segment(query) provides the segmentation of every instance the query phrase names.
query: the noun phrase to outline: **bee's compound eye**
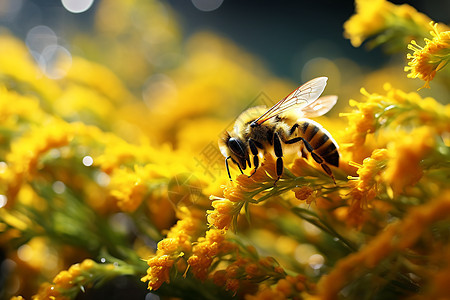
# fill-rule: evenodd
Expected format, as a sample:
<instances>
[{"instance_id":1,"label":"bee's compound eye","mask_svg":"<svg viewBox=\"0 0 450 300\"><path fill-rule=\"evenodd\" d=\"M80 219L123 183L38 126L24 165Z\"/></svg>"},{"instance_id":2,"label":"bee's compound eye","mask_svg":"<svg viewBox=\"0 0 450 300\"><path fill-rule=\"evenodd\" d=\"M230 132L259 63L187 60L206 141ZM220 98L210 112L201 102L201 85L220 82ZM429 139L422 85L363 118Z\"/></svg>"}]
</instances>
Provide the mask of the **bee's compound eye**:
<instances>
[{"instance_id":1,"label":"bee's compound eye","mask_svg":"<svg viewBox=\"0 0 450 300\"><path fill-rule=\"evenodd\" d=\"M232 152L236 155L240 157L243 157L244 155L244 150L243 143L239 140L235 138L230 138L228 141L228 146Z\"/></svg>"}]
</instances>

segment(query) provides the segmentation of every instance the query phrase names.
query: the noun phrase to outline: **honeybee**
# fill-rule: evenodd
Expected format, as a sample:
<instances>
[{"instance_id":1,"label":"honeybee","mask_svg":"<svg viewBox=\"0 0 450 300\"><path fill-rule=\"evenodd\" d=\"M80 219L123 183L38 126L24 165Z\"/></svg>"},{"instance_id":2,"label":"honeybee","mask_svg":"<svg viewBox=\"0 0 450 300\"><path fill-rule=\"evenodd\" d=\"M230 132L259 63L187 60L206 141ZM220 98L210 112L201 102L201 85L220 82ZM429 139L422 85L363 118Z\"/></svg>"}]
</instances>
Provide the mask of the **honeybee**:
<instances>
[{"instance_id":1,"label":"honeybee","mask_svg":"<svg viewBox=\"0 0 450 300\"><path fill-rule=\"evenodd\" d=\"M325 88L328 77L319 77L309 81L296 89L268 110L263 106L253 107L243 112L237 119L234 126L234 131L225 133L219 140L219 147L225 158L225 164L229 178L232 180L229 168L229 159L238 166L241 173L248 167L253 169L248 177L251 177L259 167L259 153L270 153L276 157L276 183L281 177L284 169L283 162L283 156L289 153L300 152L302 156L310 155L335 182L334 177L329 165L339 167L339 158L338 145L329 133L321 125L306 117L318 117L328 112L337 103L337 96L329 96L319 97Z\"/></svg>"}]
</instances>

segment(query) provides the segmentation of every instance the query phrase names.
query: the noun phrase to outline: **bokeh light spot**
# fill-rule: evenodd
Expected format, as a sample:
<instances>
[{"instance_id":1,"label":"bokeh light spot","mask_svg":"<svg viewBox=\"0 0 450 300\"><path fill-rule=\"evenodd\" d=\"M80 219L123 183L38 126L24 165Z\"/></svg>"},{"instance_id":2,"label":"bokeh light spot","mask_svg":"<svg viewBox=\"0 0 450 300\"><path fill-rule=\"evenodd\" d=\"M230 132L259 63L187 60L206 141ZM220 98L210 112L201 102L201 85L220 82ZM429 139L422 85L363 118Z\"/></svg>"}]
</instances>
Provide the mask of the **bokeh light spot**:
<instances>
[{"instance_id":1,"label":"bokeh light spot","mask_svg":"<svg viewBox=\"0 0 450 300\"><path fill-rule=\"evenodd\" d=\"M33 254L33 250L29 245L25 244L18 248L17 253L18 256L21 260L26 262L32 259Z\"/></svg>"},{"instance_id":2,"label":"bokeh light spot","mask_svg":"<svg viewBox=\"0 0 450 300\"><path fill-rule=\"evenodd\" d=\"M300 263L305 265L309 263L309 258L313 255L317 253L317 251L314 246L307 244L301 244L296 247L294 254L295 259Z\"/></svg>"},{"instance_id":3,"label":"bokeh light spot","mask_svg":"<svg viewBox=\"0 0 450 300\"><path fill-rule=\"evenodd\" d=\"M52 184L52 188L55 193L59 194L63 194L65 192L66 188L65 184L61 181L56 181Z\"/></svg>"},{"instance_id":4,"label":"bokeh light spot","mask_svg":"<svg viewBox=\"0 0 450 300\"><path fill-rule=\"evenodd\" d=\"M100 186L105 187L109 185L110 181L110 176L107 174L103 172L99 172L95 174L95 180Z\"/></svg>"},{"instance_id":5,"label":"bokeh light spot","mask_svg":"<svg viewBox=\"0 0 450 300\"><path fill-rule=\"evenodd\" d=\"M70 52L65 48L61 46L56 45L45 48L39 60L39 63L46 76L52 79L58 79L62 78L66 75L70 68L72 64L72 57Z\"/></svg>"},{"instance_id":6,"label":"bokeh light spot","mask_svg":"<svg viewBox=\"0 0 450 300\"><path fill-rule=\"evenodd\" d=\"M82 161L83 165L87 166L91 166L93 163L93 158L90 156L86 156L84 157L83 157Z\"/></svg>"},{"instance_id":7,"label":"bokeh light spot","mask_svg":"<svg viewBox=\"0 0 450 300\"><path fill-rule=\"evenodd\" d=\"M7 201L7 197L4 195L0 195L0 208L4 207L6 205Z\"/></svg>"},{"instance_id":8,"label":"bokeh light spot","mask_svg":"<svg viewBox=\"0 0 450 300\"><path fill-rule=\"evenodd\" d=\"M23 4L23 0L0 0L0 18L7 21L12 21L20 11L22 8Z\"/></svg>"},{"instance_id":9,"label":"bokeh light spot","mask_svg":"<svg viewBox=\"0 0 450 300\"><path fill-rule=\"evenodd\" d=\"M87 11L92 5L94 1L95 0L62 0L62 5L63 3L64 8L70 12L75 13L81 13Z\"/></svg>"},{"instance_id":10,"label":"bokeh light spot","mask_svg":"<svg viewBox=\"0 0 450 300\"><path fill-rule=\"evenodd\" d=\"M325 260L323 256L319 254L313 254L315 255L311 255L308 260L308 263L310 267L316 270L321 268L323 265Z\"/></svg>"},{"instance_id":11,"label":"bokeh light spot","mask_svg":"<svg viewBox=\"0 0 450 300\"><path fill-rule=\"evenodd\" d=\"M32 53L35 58L36 58L35 54L41 55L47 47L57 45L57 37L55 33L52 29L47 26L42 25L38 25L30 29L26 35L25 42L27 46Z\"/></svg>"},{"instance_id":12,"label":"bokeh light spot","mask_svg":"<svg viewBox=\"0 0 450 300\"><path fill-rule=\"evenodd\" d=\"M199 10L207 12L216 10L217 9L222 5L223 1L224 0L192 0L193 5Z\"/></svg>"},{"instance_id":13,"label":"bokeh light spot","mask_svg":"<svg viewBox=\"0 0 450 300\"><path fill-rule=\"evenodd\" d=\"M0 174L6 173L4 172L7 170L8 166L6 162L0 161Z\"/></svg>"},{"instance_id":14,"label":"bokeh light spot","mask_svg":"<svg viewBox=\"0 0 450 300\"><path fill-rule=\"evenodd\" d=\"M157 295L152 293L148 293L145 297L145 300L160 300L160 297Z\"/></svg>"}]
</instances>

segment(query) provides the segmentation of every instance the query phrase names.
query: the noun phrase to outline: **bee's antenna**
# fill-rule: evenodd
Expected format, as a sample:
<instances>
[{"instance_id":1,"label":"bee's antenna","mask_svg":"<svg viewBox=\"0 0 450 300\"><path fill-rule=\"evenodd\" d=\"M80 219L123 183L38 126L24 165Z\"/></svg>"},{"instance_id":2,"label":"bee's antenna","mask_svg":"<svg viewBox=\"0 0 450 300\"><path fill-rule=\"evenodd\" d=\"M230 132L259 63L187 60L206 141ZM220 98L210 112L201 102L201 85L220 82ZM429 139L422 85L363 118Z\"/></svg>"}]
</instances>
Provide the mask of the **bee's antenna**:
<instances>
[{"instance_id":1,"label":"bee's antenna","mask_svg":"<svg viewBox=\"0 0 450 300\"><path fill-rule=\"evenodd\" d=\"M230 181L233 181L230 173L228 161L230 159L232 159L231 156L228 156L225 160L226 167L227 171Z\"/></svg>"}]
</instances>

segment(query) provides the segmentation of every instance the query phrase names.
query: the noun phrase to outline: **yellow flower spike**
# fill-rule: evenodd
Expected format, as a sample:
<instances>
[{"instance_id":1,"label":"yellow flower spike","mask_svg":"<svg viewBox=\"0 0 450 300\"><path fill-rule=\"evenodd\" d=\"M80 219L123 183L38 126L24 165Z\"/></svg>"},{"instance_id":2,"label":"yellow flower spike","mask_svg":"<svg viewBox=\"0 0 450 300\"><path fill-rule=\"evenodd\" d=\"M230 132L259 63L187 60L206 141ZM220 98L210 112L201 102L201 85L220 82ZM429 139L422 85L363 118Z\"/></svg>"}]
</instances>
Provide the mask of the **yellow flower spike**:
<instances>
[{"instance_id":1,"label":"yellow flower spike","mask_svg":"<svg viewBox=\"0 0 450 300\"><path fill-rule=\"evenodd\" d=\"M445 67L450 62L450 31L444 31L440 32L438 29L438 24L431 22L430 25L434 29L429 33L433 36L433 40L424 39L426 44L424 47L419 46L415 40L412 40L410 44L408 44L408 49L413 50L412 54L407 53L407 59L409 59L408 66L403 69L407 72L411 72L406 76L409 78L419 78L425 81L424 86L419 89L426 88L430 88L429 83L435 76L437 72Z\"/></svg>"},{"instance_id":2,"label":"yellow flower spike","mask_svg":"<svg viewBox=\"0 0 450 300\"><path fill-rule=\"evenodd\" d=\"M143 183L143 179L135 172L131 170L127 169L116 169L113 173L110 181L111 195L116 199L118 207L125 212L132 212L136 210L142 202L144 196L147 192L147 187Z\"/></svg>"},{"instance_id":3,"label":"yellow flower spike","mask_svg":"<svg viewBox=\"0 0 450 300\"><path fill-rule=\"evenodd\" d=\"M403 50L405 45L413 38L419 38L426 37L428 25L432 20L424 14L419 12L411 6L406 4L396 5L385 0L355 0L356 10L355 14L348 20L344 23L344 37L349 39L354 47L358 47L367 39L372 38L368 44L371 48L383 44L388 52L399 52ZM443 24L439 24L440 29L444 30L448 30L447 26Z\"/></svg>"},{"instance_id":4,"label":"yellow flower spike","mask_svg":"<svg viewBox=\"0 0 450 300\"><path fill-rule=\"evenodd\" d=\"M241 186L226 186L223 191L224 197L232 202L233 202L237 203L245 200L245 192L239 187Z\"/></svg>"},{"instance_id":5,"label":"yellow flower spike","mask_svg":"<svg viewBox=\"0 0 450 300\"><path fill-rule=\"evenodd\" d=\"M72 275L69 271L64 270L57 274L53 280L53 283L60 288L67 289L73 286L73 281L74 277Z\"/></svg>"},{"instance_id":6,"label":"yellow flower spike","mask_svg":"<svg viewBox=\"0 0 450 300\"><path fill-rule=\"evenodd\" d=\"M350 40L354 47L359 47L366 38L383 30L387 25L387 17L392 11L395 5L385 0L377 0L373 1L369 0L355 0L356 9L356 13L348 20L344 24L344 31L345 29L344 37Z\"/></svg>"},{"instance_id":7,"label":"yellow flower spike","mask_svg":"<svg viewBox=\"0 0 450 300\"><path fill-rule=\"evenodd\" d=\"M389 157L389 151L386 149L377 149L373 151L373 152L370 158L366 158L363 162L363 165L356 171L359 176L357 179L357 187L360 191L365 192L373 188L376 184L376 177L385 167Z\"/></svg>"},{"instance_id":8,"label":"yellow flower spike","mask_svg":"<svg viewBox=\"0 0 450 300\"><path fill-rule=\"evenodd\" d=\"M419 126L427 126L435 128L436 134L443 135L450 130L450 116L448 112L448 108L430 97L422 98L418 93L414 92L407 93L398 89L393 88L390 84L385 84L386 93L382 95L375 93L369 93L364 89L360 89L365 99L360 102L354 100L350 100L350 105L356 108L352 112L339 114L348 118L349 126L346 131L345 143L341 144L342 148L351 155L351 159L357 162L361 161L372 153L372 151L378 148L386 148L388 143L397 137L396 132L400 129L410 130L412 128Z\"/></svg>"},{"instance_id":9,"label":"yellow flower spike","mask_svg":"<svg viewBox=\"0 0 450 300\"><path fill-rule=\"evenodd\" d=\"M92 269L95 265L96 264L93 260L89 259L85 259L81 264L82 265L80 267L82 271L88 271Z\"/></svg>"},{"instance_id":10,"label":"yellow flower spike","mask_svg":"<svg viewBox=\"0 0 450 300\"><path fill-rule=\"evenodd\" d=\"M260 285L257 292L253 295L246 295L245 300L274 299L296 299L301 293L301 299L317 299L312 295L308 293L314 292L315 288L312 283L307 283L304 275L292 276L287 276L277 281L275 285L270 286L266 284Z\"/></svg>"},{"instance_id":11,"label":"yellow flower spike","mask_svg":"<svg viewBox=\"0 0 450 300\"><path fill-rule=\"evenodd\" d=\"M6 157L8 168L5 176L7 184L6 196L8 197L8 205L12 205L17 194L24 180L29 179L37 172L39 160L51 149L58 148L68 145L74 136L74 132L73 128L70 124L58 119L51 118L46 124L33 128L24 135L13 142L11 146L11 150Z\"/></svg>"},{"instance_id":12,"label":"yellow flower spike","mask_svg":"<svg viewBox=\"0 0 450 300\"><path fill-rule=\"evenodd\" d=\"M179 213L182 218L169 231L166 238L158 242L156 255L146 259L149 268L147 270L147 275L141 278L141 281L146 282L148 281L148 290L156 290L165 282L170 282L169 271L178 259L184 256L184 253L190 253L192 248L192 242L201 227L201 220L196 218L190 211L182 207Z\"/></svg>"},{"instance_id":13,"label":"yellow flower spike","mask_svg":"<svg viewBox=\"0 0 450 300\"><path fill-rule=\"evenodd\" d=\"M32 296L31 300L54 300L58 299L65 300L70 300L71 298L61 295L57 288L53 285L49 283L45 283L40 286L37 294Z\"/></svg>"},{"instance_id":14,"label":"yellow flower spike","mask_svg":"<svg viewBox=\"0 0 450 300\"><path fill-rule=\"evenodd\" d=\"M349 225L360 227L364 222L368 214L366 210L370 206L370 202L375 198L378 192L377 187L380 175L384 170L389 157L389 152L385 149L375 149L370 158L365 158L362 165L352 162L352 165L358 168L357 173L359 177L350 177L348 184L351 189L350 194L349 192L350 200L349 207L345 209L344 217L342 216L339 218L345 220ZM335 212L339 215L343 213L342 209Z\"/></svg>"},{"instance_id":15,"label":"yellow flower spike","mask_svg":"<svg viewBox=\"0 0 450 300\"><path fill-rule=\"evenodd\" d=\"M226 231L212 228L206 232L205 237L200 237L197 242L192 249L192 254L187 261L189 265L189 269L195 276L201 280L206 280L208 276L209 272L209 268L213 262L214 258L220 254L224 254L228 253L234 249L234 244L226 241L225 237Z\"/></svg>"},{"instance_id":16,"label":"yellow flower spike","mask_svg":"<svg viewBox=\"0 0 450 300\"><path fill-rule=\"evenodd\" d=\"M141 278L141 281L146 282L148 281L148 290L157 290L165 282L170 282L169 272L176 260L171 258L167 255L163 255L161 256L156 256L152 258L147 261L149 267L147 271L147 275Z\"/></svg>"},{"instance_id":17,"label":"yellow flower spike","mask_svg":"<svg viewBox=\"0 0 450 300\"><path fill-rule=\"evenodd\" d=\"M408 135L403 135L402 139L394 144L389 151L392 157L388 160L386 172L383 176L385 181L391 185L395 195L402 193L406 187L414 186L419 181L423 174L423 170L420 163L427 155L435 145L435 132L427 127L421 127L414 130Z\"/></svg>"},{"instance_id":18,"label":"yellow flower spike","mask_svg":"<svg viewBox=\"0 0 450 300\"><path fill-rule=\"evenodd\" d=\"M240 281L237 279L231 278L233 279L227 279L225 286L226 290L234 292L234 296L236 294L240 286Z\"/></svg>"},{"instance_id":19,"label":"yellow flower spike","mask_svg":"<svg viewBox=\"0 0 450 300\"><path fill-rule=\"evenodd\" d=\"M231 225L233 218L238 212L235 211L235 204L229 200L215 197L213 197L214 200L211 205L215 210L207 210L207 219L209 226L213 226L218 229L223 229L227 230Z\"/></svg>"},{"instance_id":20,"label":"yellow flower spike","mask_svg":"<svg viewBox=\"0 0 450 300\"><path fill-rule=\"evenodd\" d=\"M79 276L82 272L83 270L79 263L73 265L69 268L68 272L74 277L75 277Z\"/></svg>"},{"instance_id":21,"label":"yellow flower spike","mask_svg":"<svg viewBox=\"0 0 450 300\"><path fill-rule=\"evenodd\" d=\"M90 259L86 259L82 262L73 265L67 270L60 271L54 278L52 284L48 283L43 283L40 287L38 293L31 298L37 300L44 299L74 299L78 293L86 287L96 288L105 278L113 278L122 275L136 275L136 270L128 265L124 264L98 264Z\"/></svg>"},{"instance_id":22,"label":"yellow flower spike","mask_svg":"<svg viewBox=\"0 0 450 300\"><path fill-rule=\"evenodd\" d=\"M323 276L318 284L320 299L336 299L336 295L352 280L356 279L363 273L380 265L383 260L400 251L406 251L411 252L408 248L413 247L422 236L425 231L429 231L431 225L442 220L447 220L450 213L450 190L445 190L439 197L425 204L411 208L402 220L390 226L376 236L357 252L351 254L338 261L335 267L327 276Z\"/></svg>"}]
</instances>

